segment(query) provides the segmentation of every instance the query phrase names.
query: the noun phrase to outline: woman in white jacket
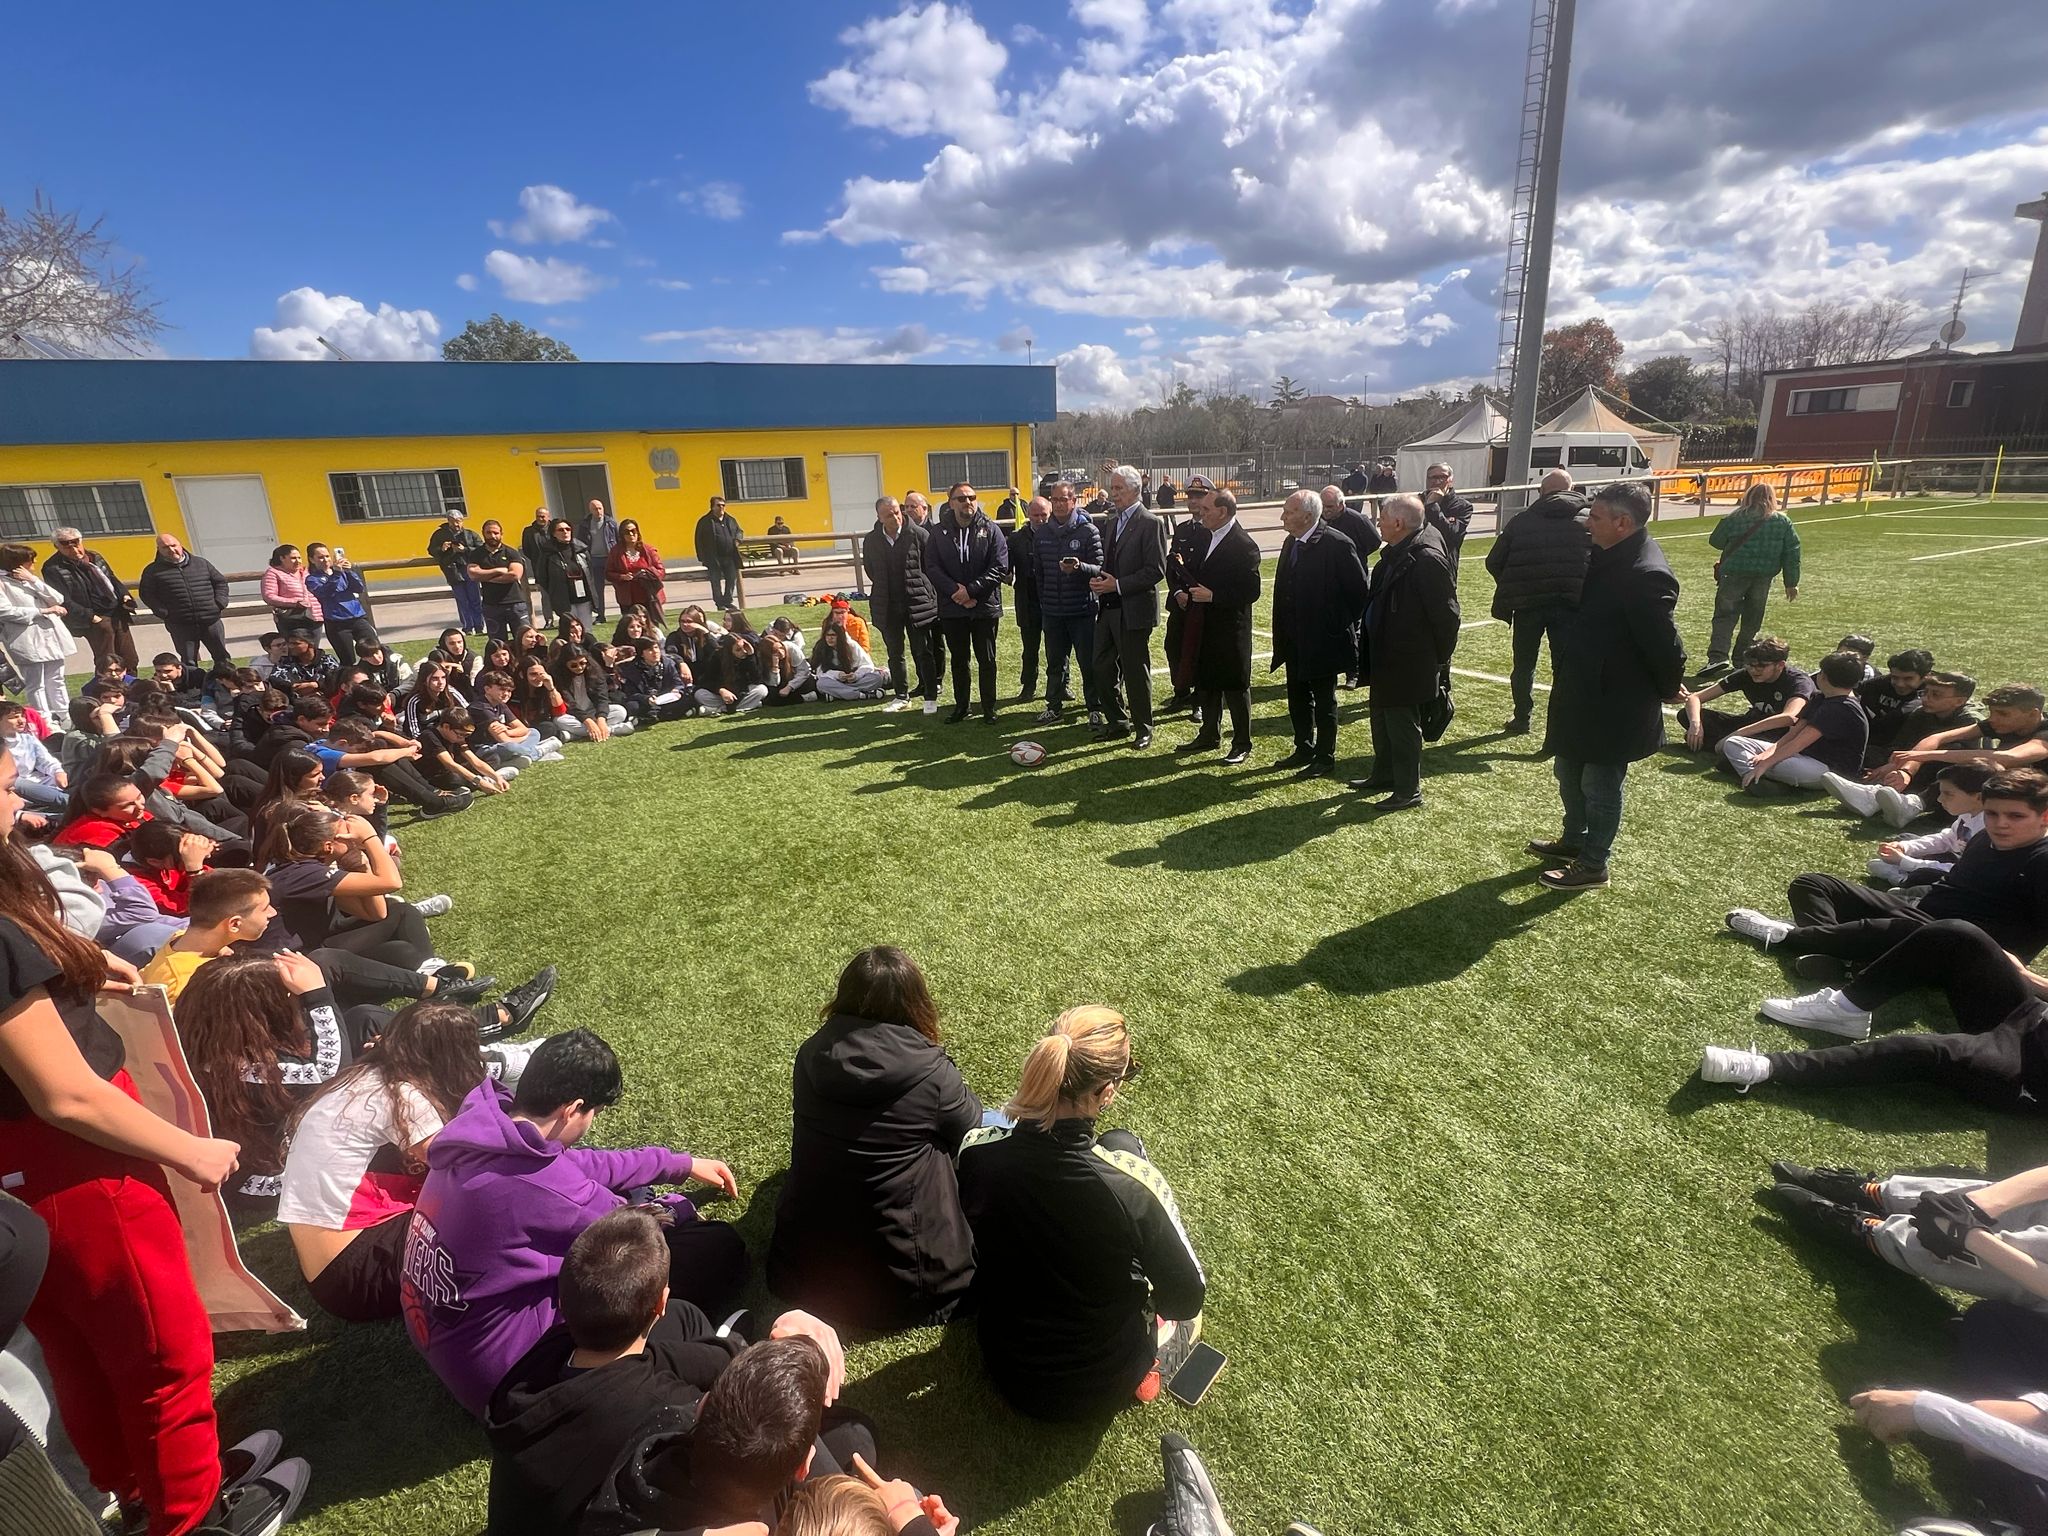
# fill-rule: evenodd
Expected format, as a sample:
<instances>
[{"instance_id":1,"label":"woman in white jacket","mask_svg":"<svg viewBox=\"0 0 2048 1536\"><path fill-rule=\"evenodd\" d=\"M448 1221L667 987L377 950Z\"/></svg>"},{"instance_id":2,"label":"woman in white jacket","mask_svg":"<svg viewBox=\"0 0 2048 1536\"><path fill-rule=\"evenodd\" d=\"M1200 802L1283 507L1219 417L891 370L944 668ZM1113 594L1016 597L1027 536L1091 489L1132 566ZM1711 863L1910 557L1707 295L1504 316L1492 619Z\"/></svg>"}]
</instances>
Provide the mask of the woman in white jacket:
<instances>
[{"instance_id":1,"label":"woman in white jacket","mask_svg":"<svg viewBox=\"0 0 2048 1536\"><path fill-rule=\"evenodd\" d=\"M76 641L62 622L66 612L61 594L34 573L35 551L29 546L13 542L0 544L0 643L24 678L26 702L45 716L54 731L68 727L69 698L64 679L64 661L76 651Z\"/></svg>"}]
</instances>

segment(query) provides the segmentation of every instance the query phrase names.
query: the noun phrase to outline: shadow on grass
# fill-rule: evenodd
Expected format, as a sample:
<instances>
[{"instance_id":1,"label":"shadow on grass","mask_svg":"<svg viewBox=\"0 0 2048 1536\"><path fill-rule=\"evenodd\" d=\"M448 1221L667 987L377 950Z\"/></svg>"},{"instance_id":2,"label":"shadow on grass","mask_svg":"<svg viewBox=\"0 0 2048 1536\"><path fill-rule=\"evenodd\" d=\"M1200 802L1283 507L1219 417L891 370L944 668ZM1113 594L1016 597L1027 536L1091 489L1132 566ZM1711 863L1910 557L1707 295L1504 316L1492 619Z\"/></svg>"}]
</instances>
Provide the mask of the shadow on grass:
<instances>
[{"instance_id":1,"label":"shadow on grass","mask_svg":"<svg viewBox=\"0 0 2048 1536\"><path fill-rule=\"evenodd\" d=\"M1509 871L1423 900L1322 940L1296 962L1251 968L1224 982L1233 992L1253 996L1275 996L1309 983L1342 995L1371 995L1447 980L1483 959L1496 944L1526 930L1545 914L1574 899L1537 884L1534 870Z\"/></svg>"}]
</instances>

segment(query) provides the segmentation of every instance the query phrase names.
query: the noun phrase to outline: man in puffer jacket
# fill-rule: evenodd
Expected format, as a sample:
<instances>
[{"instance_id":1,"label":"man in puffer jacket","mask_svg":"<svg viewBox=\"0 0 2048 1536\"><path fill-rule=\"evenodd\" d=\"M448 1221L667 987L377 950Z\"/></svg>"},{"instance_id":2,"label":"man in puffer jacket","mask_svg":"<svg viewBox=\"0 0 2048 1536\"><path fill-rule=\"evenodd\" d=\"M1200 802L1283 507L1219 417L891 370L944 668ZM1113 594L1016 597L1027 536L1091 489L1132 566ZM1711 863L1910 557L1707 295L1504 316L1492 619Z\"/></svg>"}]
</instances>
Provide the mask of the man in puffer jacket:
<instances>
[{"instance_id":1,"label":"man in puffer jacket","mask_svg":"<svg viewBox=\"0 0 2048 1536\"><path fill-rule=\"evenodd\" d=\"M165 532L157 537L158 553L142 573L137 586L143 603L164 623L177 653L186 666L197 666L200 646L204 644L216 667L232 669L235 664L226 644L221 620L230 598L227 580L210 561L186 551L176 536Z\"/></svg>"},{"instance_id":2,"label":"man in puffer jacket","mask_svg":"<svg viewBox=\"0 0 2048 1536\"><path fill-rule=\"evenodd\" d=\"M1045 645L1047 681L1046 708L1034 718L1037 724L1059 724L1069 697L1069 660L1075 656L1090 725L1102 724L1095 671L1092 663L1098 600L1089 585L1089 571L1101 566L1103 557L1100 530L1092 520L1078 512L1074 486L1059 481L1047 496L1051 514L1033 538L1032 551L1036 567L1036 596Z\"/></svg>"},{"instance_id":3,"label":"man in puffer jacket","mask_svg":"<svg viewBox=\"0 0 2048 1536\"><path fill-rule=\"evenodd\" d=\"M1547 636L1553 641L1560 618L1577 607L1593 546L1586 526L1588 498L1573 488L1570 473L1554 469L1540 481L1540 498L1502 526L1484 562L1497 584L1491 615L1512 625L1512 661L1510 679L1514 715L1503 728L1508 735L1526 734L1531 728L1536 663Z\"/></svg>"}]
</instances>

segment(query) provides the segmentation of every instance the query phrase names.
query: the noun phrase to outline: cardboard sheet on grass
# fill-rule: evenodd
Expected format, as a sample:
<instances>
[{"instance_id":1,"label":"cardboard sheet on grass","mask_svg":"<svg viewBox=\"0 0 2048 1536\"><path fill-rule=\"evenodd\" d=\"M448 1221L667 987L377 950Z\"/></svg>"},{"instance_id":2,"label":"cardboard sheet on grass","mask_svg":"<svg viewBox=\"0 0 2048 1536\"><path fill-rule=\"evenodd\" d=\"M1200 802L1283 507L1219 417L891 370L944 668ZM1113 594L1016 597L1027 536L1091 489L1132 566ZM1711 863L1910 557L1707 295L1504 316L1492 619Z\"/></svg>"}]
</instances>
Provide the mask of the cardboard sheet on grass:
<instances>
[{"instance_id":1,"label":"cardboard sheet on grass","mask_svg":"<svg viewBox=\"0 0 2048 1536\"><path fill-rule=\"evenodd\" d=\"M284 1332L304 1329L307 1322L267 1288L244 1265L224 1202L218 1193L207 1193L177 1172L165 1170L181 1223L198 1291L216 1333L244 1331ZM101 1015L121 1036L126 1046L126 1065L146 1108L195 1136L211 1136L208 1113L177 1036L164 988L146 985L130 993L104 992L97 1002Z\"/></svg>"}]
</instances>

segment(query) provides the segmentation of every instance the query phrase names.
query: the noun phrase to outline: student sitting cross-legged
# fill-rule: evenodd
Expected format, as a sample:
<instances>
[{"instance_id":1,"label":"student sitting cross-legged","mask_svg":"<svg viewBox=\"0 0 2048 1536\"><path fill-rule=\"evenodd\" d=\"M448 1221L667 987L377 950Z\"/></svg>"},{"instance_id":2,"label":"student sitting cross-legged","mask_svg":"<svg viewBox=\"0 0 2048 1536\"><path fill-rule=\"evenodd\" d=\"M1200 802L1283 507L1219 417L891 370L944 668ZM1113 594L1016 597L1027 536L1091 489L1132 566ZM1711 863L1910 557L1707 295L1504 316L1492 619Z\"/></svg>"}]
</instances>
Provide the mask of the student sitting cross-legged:
<instances>
[{"instance_id":1,"label":"student sitting cross-legged","mask_svg":"<svg viewBox=\"0 0 2048 1536\"><path fill-rule=\"evenodd\" d=\"M1881 843L1878 856L1869 862L1870 877L1887 884L1930 883L1951 868L1967 845L1983 827L1983 790L1993 771L1974 764L1949 764L1936 772L1935 794L1943 810L1954 819L1940 830L1920 837Z\"/></svg>"},{"instance_id":2,"label":"student sitting cross-legged","mask_svg":"<svg viewBox=\"0 0 2048 1536\"><path fill-rule=\"evenodd\" d=\"M2048 766L2048 717L2044 717L2042 691L2025 684L2011 684L1992 689L1984 698L1986 720L1980 725L1966 721L1949 730L1927 734L1891 758L1884 783L1875 792L1878 813L1900 828L1931 807L1930 785L1933 773L1943 766L1958 763L1979 765L1997 770Z\"/></svg>"},{"instance_id":3,"label":"student sitting cross-legged","mask_svg":"<svg viewBox=\"0 0 2048 1536\"><path fill-rule=\"evenodd\" d=\"M1738 734L1755 741L1773 741L1791 727L1817 692L1810 674L1789 664L1789 647L1778 637L1766 635L1751 643L1742 654L1743 669L1698 691L1681 691L1680 714L1686 748L1693 751L1717 749L1727 737ZM1748 705L1740 716L1719 710L1703 710L1702 706L1727 694L1740 694Z\"/></svg>"},{"instance_id":4,"label":"student sitting cross-legged","mask_svg":"<svg viewBox=\"0 0 2048 1536\"><path fill-rule=\"evenodd\" d=\"M1903 827L1931 801L1936 774L1942 765L1904 758L1922 742L1979 724L1968 708L1977 683L1961 672L1941 671L1927 674L1916 697L1891 719L1884 753L1860 776L1827 774L1821 783L1842 805L1864 819L1882 815L1895 826ZM1877 750L1878 715L1873 714L1873 741L1867 757ZM1890 687L1890 678L1877 680L1877 686Z\"/></svg>"},{"instance_id":5,"label":"student sitting cross-legged","mask_svg":"<svg viewBox=\"0 0 2048 1536\"><path fill-rule=\"evenodd\" d=\"M1817 683L1818 696L1811 699L1795 721L1773 742L1737 732L1722 739L1718 750L1750 793L1761 793L1767 783L1799 788L1816 788L1827 774L1849 775L1860 771L1868 733L1868 718L1853 689L1862 680L1863 662L1853 651L1838 651L1823 658Z\"/></svg>"},{"instance_id":6,"label":"student sitting cross-legged","mask_svg":"<svg viewBox=\"0 0 2048 1536\"><path fill-rule=\"evenodd\" d=\"M492 1452L487 1529L490 1536L546 1536L575 1528L619 1455L668 1411L691 1413L702 1395L749 1342L732 1319L718 1327L700 1308L669 1296L671 1252L658 1216L630 1206L601 1217L575 1237L558 1278L560 1319L513 1365L492 1396L484 1424ZM837 1344L828 1327L800 1312L790 1312L773 1325L778 1338L803 1334Z\"/></svg>"},{"instance_id":7,"label":"student sitting cross-legged","mask_svg":"<svg viewBox=\"0 0 2048 1536\"><path fill-rule=\"evenodd\" d=\"M611 1151L578 1146L599 1113L622 1096L622 1069L608 1045L589 1030L577 1029L548 1038L530 1056L514 1096L493 1082L477 1085L435 1140L406 1248L402 1304L408 1332L435 1372L470 1413L481 1416L505 1372L558 1320L555 1279L575 1237L595 1219L633 1201L649 1200L650 1186L695 1180L734 1196L738 1187L725 1164L658 1147ZM715 1314L735 1295L747 1272L746 1248L733 1227L701 1219L688 1199L674 1195L652 1202L672 1218L663 1231L671 1251L670 1290Z\"/></svg>"},{"instance_id":8,"label":"student sitting cross-legged","mask_svg":"<svg viewBox=\"0 0 2048 1536\"><path fill-rule=\"evenodd\" d=\"M958 1159L959 1196L977 1244L973 1299L985 1366L999 1392L1018 1410L1041 1419L1081 1419L1107 1414L1133 1398L1156 1396L1159 1362L1195 1335L1207 1284L1166 1181L1128 1130L1097 1133L1096 1121L1137 1072L1124 1016L1104 1006L1081 1006L1063 1012L1027 1057L1017 1094L1006 1107L1016 1126L981 1128L966 1135Z\"/></svg>"}]
</instances>

